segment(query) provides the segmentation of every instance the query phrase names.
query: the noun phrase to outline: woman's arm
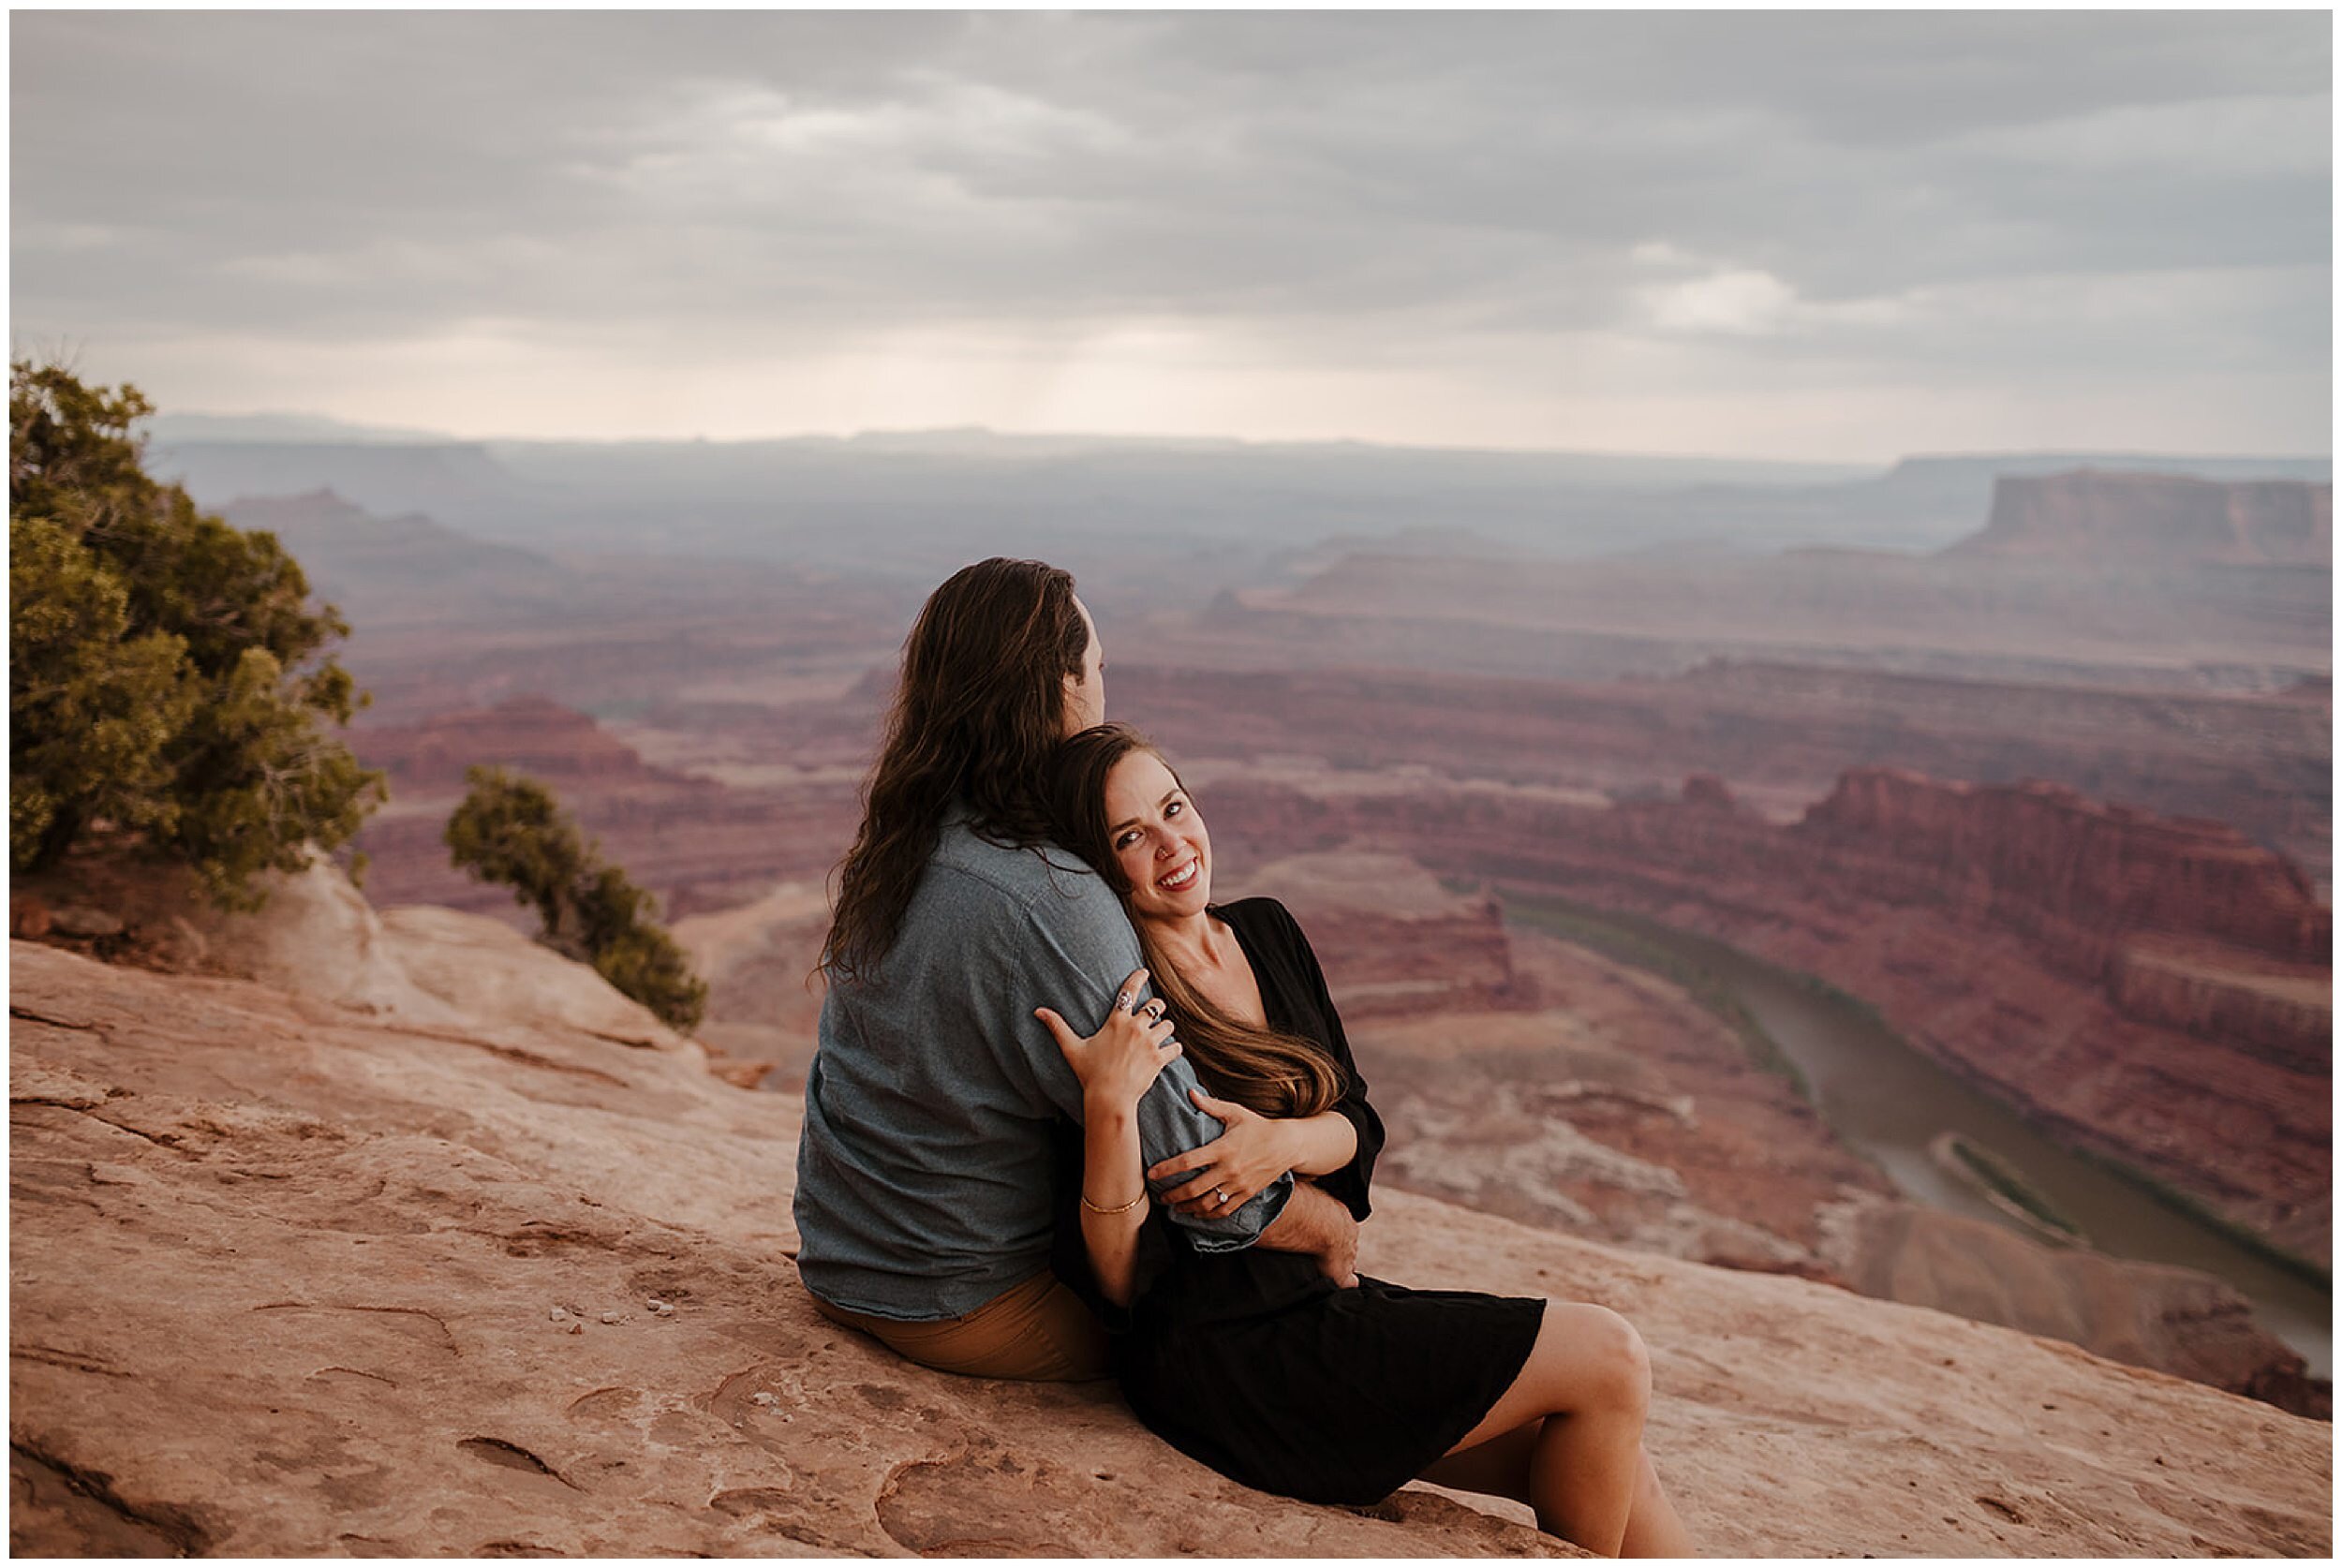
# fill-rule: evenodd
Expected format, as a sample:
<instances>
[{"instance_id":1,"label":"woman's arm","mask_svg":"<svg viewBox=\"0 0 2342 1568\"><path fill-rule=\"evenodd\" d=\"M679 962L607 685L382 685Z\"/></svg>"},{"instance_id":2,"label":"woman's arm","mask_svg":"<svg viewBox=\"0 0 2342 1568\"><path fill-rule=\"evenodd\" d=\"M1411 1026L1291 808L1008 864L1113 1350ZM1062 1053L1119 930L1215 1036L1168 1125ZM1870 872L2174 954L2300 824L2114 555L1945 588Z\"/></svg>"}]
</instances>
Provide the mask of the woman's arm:
<instances>
[{"instance_id":1,"label":"woman's arm","mask_svg":"<svg viewBox=\"0 0 2342 1568\"><path fill-rule=\"evenodd\" d=\"M1345 1167L1356 1154L1357 1143L1356 1129L1348 1117L1330 1110L1312 1117L1271 1123L1282 1130L1282 1136L1290 1154L1287 1168L1301 1176L1326 1175ZM1219 1112L1198 1098L1203 1108L1217 1116Z\"/></svg>"},{"instance_id":2,"label":"woman's arm","mask_svg":"<svg viewBox=\"0 0 2342 1568\"><path fill-rule=\"evenodd\" d=\"M1134 1296L1137 1237L1148 1215L1147 1190L1140 1176L1141 1155L1134 1106L1085 1099L1081 1234L1101 1294L1117 1306L1129 1307Z\"/></svg>"},{"instance_id":3,"label":"woman's arm","mask_svg":"<svg viewBox=\"0 0 2342 1568\"><path fill-rule=\"evenodd\" d=\"M1342 1169L1356 1153L1356 1131L1350 1119L1335 1110L1301 1118L1272 1118L1196 1089L1190 1095L1198 1108L1223 1122L1225 1129L1221 1137L1194 1151L1162 1161L1146 1172L1150 1182L1193 1173L1193 1176L1161 1194L1164 1203L1190 1212L1215 1215L1236 1206L1286 1170L1302 1176L1327 1174Z\"/></svg>"},{"instance_id":4,"label":"woman's arm","mask_svg":"<svg viewBox=\"0 0 2342 1568\"><path fill-rule=\"evenodd\" d=\"M1164 1066L1181 1053L1169 1024L1153 1010L1136 1011L1134 1004L1148 977L1143 968L1128 978L1099 1033L1083 1040L1052 1009L1036 1009L1035 1015L1048 1028L1082 1087L1084 1146L1081 1232L1101 1293L1115 1305L1128 1307L1135 1294L1137 1239L1148 1214L1148 1191L1140 1175L1143 1162L1136 1105Z\"/></svg>"}]
</instances>

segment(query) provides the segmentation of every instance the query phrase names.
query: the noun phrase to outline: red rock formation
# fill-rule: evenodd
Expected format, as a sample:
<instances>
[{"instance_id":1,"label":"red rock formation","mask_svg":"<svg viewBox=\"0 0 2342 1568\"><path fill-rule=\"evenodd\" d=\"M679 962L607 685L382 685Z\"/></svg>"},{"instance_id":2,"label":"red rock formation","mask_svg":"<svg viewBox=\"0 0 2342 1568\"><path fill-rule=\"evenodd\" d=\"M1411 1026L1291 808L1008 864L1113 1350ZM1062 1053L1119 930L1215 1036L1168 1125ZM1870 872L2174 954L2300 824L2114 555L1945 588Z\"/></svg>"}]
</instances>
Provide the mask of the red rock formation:
<instances>
[{"instance_id":1,"label":"red rock formation","mask_svg":"<svg viewBox=\"0 0 2342 1568\"><path fill-rule=\"evenodd\" d=\"M1948 548L1942 555L1957 558L1993 557L2113 565L2127 569L2202 563L2330 566L2332 487L2285 480L2225 483L2177 475L2083 470L2065 474L1997 479L1991 517L1984 530Z\"/></svg>"},{"instance_id":2,"label":"red rock formation","mask_svg":"<svg viewBox=\"0 0 2342 1568\"><path fill-rule=\"evenodd\" d=\"M1219 897L1267 895L1285 903L1309 934L1346 1021L1428 1013L1525 1008L1536 1004L1536 987L1515 970L1500 902L1490 896L1450 895L1421 868L1396 855L1343 855L1286 858L1237 880L1220 879Z\"/></svg>"},{"instance_id":3,"label":"red rock formation","mask_svg":"<svg viewBox=\"0 0 2342 1568\"><path fill-rule=\"evenodd\" d=\"M1849 770L1831 795L1811 808L1795 831L1801 842L1826 847L1860 887L1903 903L1924 897L1948 901L1961 917L1989 920L2047 942L2054 961L2092 979L2108 980L2127 939L2158 934L2235 948L2290 964L2322 964L2331 954L2331 911L2318 902L2301 870L2218 822L2160 818L2136 808L2095 802L2062 785L2035 781L2007 789L1933 780L1900 769Z\"/></svg>"},{"instance_id":4,"label":"red rock formation","mask_svg":"<svg viewBox=\"0 0 2342 1568\"><path fill-rule=\"evenodd\" d=\"M2177 1028L2206 1039L2231 1043L2277 1065L2310 1073L2331 1072L2331 969L2305 965L2266 971L2232 954L2222 954L2225 964L2205 964L2201 951L2143 939L2126 944L2111 965L2110 990L2120 1009L2131 1017Z\"/></svg>"},{"instance_id":5,"label":"red rock formation","mask_svg":"<svg viewBox=\"0 0 2342 1568\"><path fill-rule=\"evenodd\" d=\"M837 861L860 818L855 785L849 777L819 777L780 788L745 789L654 766L586 716L541 698L517 698L488 709L465 711L412 724L374 726L351 732L351 746L363 762L391 770L392 806L367 823L357 844L368 856L367 891L378 903L438 903L527 924L505 888L478 882L452 867L441 836L445 821L465 791L464 774L474 762L511 766L547 782L610 861L660 897L667 918L751 902L781 880L821 880Z\"/></svg>"},{"instance_id":6,"label":"red rock formation","mask_svg":"<svg viewBox=\"0 0 2342 1568\"><path fill-rule=\"evenodd\" d=\"M1671 680L1591 684L1392 670L1225 670L1174 668L1118 657L1112 682L1116 712L1147 729L1181 759L1312 755L1345 767L1426 766L1446 775L1623 793L1702 772L1731 779L1740 796L1775 810L1810 802L1850 765L1893 765L1934 776L2010 784L2025 777L2065 779L2105 797L2136 802L2159 813L2224 821L2323 873L2331 843L2331 719L2328 705L2287 701L1955 680L1778 663L1715 664ZM844 713L826 708L767 721L772 745L832 756ZM865 737L875 718L875 702L859 710Z\"/></svg>"},{"instance_id":7,"label":"red rock formation","mask_svg":"<svg viewBox=\"0 0 2342 1568\"><path fill-rule=\"evenodd\" d=\"M393 786L433 794L451 788L461 793L467 768L476 764L505 765L556 787L578 782L595 786L659 779L683 783L681 777L649 767L635 751L600 730L593 717L541 696L514 696L490 707L450 713L411 724L375 724L352 731L351 748L364 765L387 769Z\"/></svg>"},{"instance_id":8,"label":"red rock formation","mask_svg":"<svg viewBox=\"0 0 2342 1568\"><path fill-rule=\"evenodd\" d=\"M2250 1029L2206 1038L2173 1026L2227 1019L2235 1007L2178 1006L2152 981L2121 987L2133 946L2166 969L2173 945L2229 989L2264 985L2273 965L2301 980L2320 917L2279 862L2213 831L2083 806L2059 792L1975 790L1964 796L1890 779L1851 781L1848 801L1878 801L1878 809L1826 813L1819 826L1780 828L1749 814L1653 800L1592 807L1533 791L1421 782L1320 794L1239 777L1215 778L1206 797L1217 836L1238 845L1386 847L1441 871L1496 879L1656 916L1821 977L1871 1002L1914 1043L2066 1136L2148 1172L2293 1250L2322 1258L2331 1247L2331 1074L2311 999L2296 992L2297 1014L2256 1013ZM1942 851L1963 813L2003 822L2024 853L1975 838L1970 861ZM2110 837L2091 853L2055 854L2055 827L2074 812L2073 831ZM2254 912L2246 889L2279 901L2276 916ZM2243 936L2266 940L2274 954L2236 946ZM1884 806L1907 801L1910 820ZM2220 894L2198 906L2193 890Z\"/></svg>"},{"instance_id":9,"label":"red rock formation","mask_svg":"<svg viewBox=\"0 0 2342 1568\"><path fill-rule=\"evenodd\" d=\"M2087 1250L2043 1247L1991 1223L1898 1202L1850 1205L1839 1218L1828 1254L1860 1294L1937 1308L1975 1321L2002 1324L2084 1344L2095 1353L2131 1365L2155 1368L2323 1420L2330 1413L2331 1385L2306 1375L2305 1360L2260 1327L2248 1300L2219 1280L2195 1270L2113 1258Z\"/></svg>"},{"instance_id":10,"label":"red rock formation","mask_svg":"<svg viewBox=\"0 0 2342 1568\"><path fill-rule=\"evenodd\" d=\"M1386 1180L1530 1224L1679 1257L1833 1281L1872 1294L2067 1339L2099 1354L2267 1399L2293 1413L2323 1414L2322 1392L2299 1355L2258 1325L2247 1299L2207 1274L2057 1247L1899 1200L1882 1174L1851 1153L1784 1077L1758 1067L1736 1032L1671 984L1541 934L1498 926L1492 899L1449 893L1410 863L1389 854L1339 852L1294 857L1229 880L1228 893L1272 892L1292 906L1312 936L1389 1131L1382 1166ZM690 925L749 922L746 910ZM1483 969L1501 984L1461 984Z\"/></svg>"},{"instance_id":11,"label":"red rock formation","mask_svg":"<svg viewBox=\"0 0 2342 1568\"><path fill-rule=\"evenodd\" d=\"M1712 773L1695 773L1685 777L1682 791L1682 803L1688 806L1701 806L1728 810L1736 806L1735 796L1724 780Z\"/></svg>"}]
</instances>

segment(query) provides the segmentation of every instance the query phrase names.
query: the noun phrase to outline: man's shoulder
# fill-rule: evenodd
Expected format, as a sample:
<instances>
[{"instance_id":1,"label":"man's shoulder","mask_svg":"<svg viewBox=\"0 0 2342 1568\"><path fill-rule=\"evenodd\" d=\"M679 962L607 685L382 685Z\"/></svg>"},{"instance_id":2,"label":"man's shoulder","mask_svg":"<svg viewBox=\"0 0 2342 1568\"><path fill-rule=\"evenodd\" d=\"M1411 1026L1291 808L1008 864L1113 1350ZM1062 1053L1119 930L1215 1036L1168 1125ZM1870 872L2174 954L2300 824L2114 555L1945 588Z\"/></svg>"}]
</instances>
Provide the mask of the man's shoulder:
<instances>
[{"instance_id":1,"label":"man's shoulder","mask_svg":"<svg viewBox=\"0 0 2342 1568\"><path fill-rule=\"evenodd\" d=\"M931 864L945 872L961 895L997 898L1037 912L1061 903L1076 908L1115 904L1112 893L1089 867L1077 857L1053 845L1015 847L985 838L963 820L942 825Z\"/></svg>"}]
</instances>

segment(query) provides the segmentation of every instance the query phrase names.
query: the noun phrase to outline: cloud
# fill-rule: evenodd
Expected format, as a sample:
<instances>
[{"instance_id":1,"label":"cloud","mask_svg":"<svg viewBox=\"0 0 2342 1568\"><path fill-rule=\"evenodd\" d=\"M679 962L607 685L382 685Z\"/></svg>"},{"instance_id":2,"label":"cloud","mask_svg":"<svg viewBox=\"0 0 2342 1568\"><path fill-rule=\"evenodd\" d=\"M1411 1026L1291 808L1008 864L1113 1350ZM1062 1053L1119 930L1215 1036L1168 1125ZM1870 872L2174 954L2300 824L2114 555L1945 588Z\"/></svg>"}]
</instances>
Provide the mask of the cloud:
<instances>
[{"instance_id":1,"label":"cloud","mask_svg":"<svg viewBox=\"0 0 2342 1568\"><path fill-rule=\"evenodd\" d=\"M1651 320L1662 330L1691 333L1765 333L1786 327L1798 303L1795 291L1772 274L1758 269L1716 272L1686 282L1661 286L1644 291L1644 301Z\"/></svg>"},{"instance_id":2,"label":"cloud","mask_svg":"<svg viewBox=\"0 0 2342 1568\"><path fill-rule=\"evenodd\" d=\"M25 12L12 19L13 311L19 333L73 337L147 380L136 361L181 365L180 396L222 407L404 384L421 346L468 345L521 422L576 408L580 377L636 410L631 385L690 372L733 386L802 374L877 422L934 405L900 368L924 352L965 422L1082 412L1045 387L1090 387L1118 410L1142 409L1151 377L1169 418L1208 420L1211 385L1255 421L1281 406L1236 387L1246 375L1311 392L1286 409L1387 438L1450 407L1498 408L1519 362L1618 364L1608 344L1638 343L1691 394L1735 381L1750 362L1830 367L1844 395L1993 356L2007 385L2073 374L2124 386L2157 355L2094 303L2185 275L2168 338L2222 341L2222 363L2264 367L2272 445L2301 445L2300 379L2331 370L2324 298L2288 280L2331 269L2330 47L2316 14L873 13ZM1974 324L2031 318L2046 299L2053 334ZM430 424L429 408L395 407L372 417Z\"/></svg>"}]
</instances>

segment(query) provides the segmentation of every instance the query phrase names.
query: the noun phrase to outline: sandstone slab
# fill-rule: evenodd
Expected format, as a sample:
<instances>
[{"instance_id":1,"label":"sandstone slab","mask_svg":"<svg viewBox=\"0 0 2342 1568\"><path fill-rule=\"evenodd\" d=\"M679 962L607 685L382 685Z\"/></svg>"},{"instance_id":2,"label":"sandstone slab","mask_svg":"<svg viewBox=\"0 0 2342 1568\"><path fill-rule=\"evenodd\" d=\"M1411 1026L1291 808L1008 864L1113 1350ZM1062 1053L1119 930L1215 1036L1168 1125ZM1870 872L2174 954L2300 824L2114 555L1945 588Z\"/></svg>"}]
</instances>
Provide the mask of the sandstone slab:
<instances>
[{"instance_id":1,"label":"sandstone slab","mask_svg":"<svg viewBox=\"0 0 2342 1568\"><path fill-rule=\"evenodd\" d=\"M1373 1511L1312 1507L1246 1490L1179 1457L1139 1427L1108 1387L1022 1386L925 1372L816 1316L793 1278L788 1208L798 1107L790 1096L745 1093L710 1076L692 1048L641 1049L557 1020L410 1024L248 981L142 972L20 941L11 945L11 1542L17 1551L343 1555L1534 1555L1556 1548L1508 1516L1412 1487ZM2330 1547L2331 1430L2258 1404L2014 1333L1809 1283L1623 1253L1394 1191L1369 1229L1362 1266L1408 1282L1596 1299L1633 1316L1655 1351L1654 1456L1705 1549L1734 1554L2324 1555Z\"/></svg>"}]
</instances>

